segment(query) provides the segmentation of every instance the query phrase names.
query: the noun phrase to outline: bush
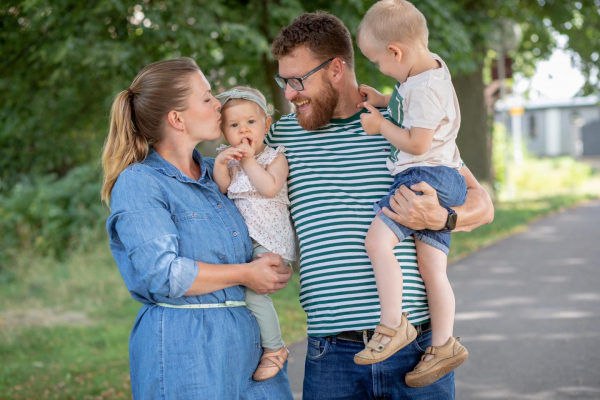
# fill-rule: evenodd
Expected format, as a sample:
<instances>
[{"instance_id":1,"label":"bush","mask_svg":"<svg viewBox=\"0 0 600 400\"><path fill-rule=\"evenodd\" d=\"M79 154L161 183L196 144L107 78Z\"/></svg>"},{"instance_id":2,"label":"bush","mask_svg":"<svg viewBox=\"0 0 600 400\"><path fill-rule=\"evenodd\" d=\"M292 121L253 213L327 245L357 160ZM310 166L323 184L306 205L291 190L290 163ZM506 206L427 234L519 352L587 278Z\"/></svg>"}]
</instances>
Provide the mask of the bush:
<instances>
[{"instance_id":1,"label":"bush","mask_svg":"<svg viewBox=\"0 0 600 400\"><path fill-rule=\"evenodd\" d=\"M506 130L501 124L495 124L493 135L493 163L495 175L495 183L497 192L500 199L510 199L536 198L576 192L582 188L585 182L592 177L592 168L588 165L577 161L571 157L539 158L529 153L524 144L522 149L523 157L522 165L517 169L512 159L507 160L506 152L510 151L512 156L512 142L506 139ZM512 190L513 198L509 197ZM505 181L509 178L509 184Z\"/></svg>"},{"instance_id":2,"label":"bush","mask_svg":"<svg viewBox=\"0 0 600 400\"><path fill-rule=\"evenodd\" d=\"M3 244L0 250L0 266L8 261L16 252L29 251L60 258L69 250L85 246L100 236L104 232L102 228L108 215L108 209L103 206L100 200L101 176L97 168L91 165L83 165L74 168L61 178L54 175L31 177L15 185L8 192L0 197L0 238Z\"/></svg>"}]
</instances>

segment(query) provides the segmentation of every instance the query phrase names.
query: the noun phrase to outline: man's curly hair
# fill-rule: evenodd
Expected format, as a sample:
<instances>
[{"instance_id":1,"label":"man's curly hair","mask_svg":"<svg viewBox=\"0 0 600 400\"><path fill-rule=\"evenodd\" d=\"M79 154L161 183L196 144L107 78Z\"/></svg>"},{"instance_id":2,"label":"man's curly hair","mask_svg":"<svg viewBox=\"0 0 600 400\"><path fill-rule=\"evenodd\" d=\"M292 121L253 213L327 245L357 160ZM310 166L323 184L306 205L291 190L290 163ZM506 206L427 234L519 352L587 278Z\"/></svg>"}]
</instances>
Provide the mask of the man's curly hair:
<instances>
[{"instance_id":1,"label":"man's curly hair","mask_svg":"<svg viewBox=\"0 0 600 400\"><path fill-rule=\"evenodd\" d=\"M298 17L288 26L283 28L273 42L271 46L271 50L273 57L277 60L289 54L295 49L300 46L306 46L317 58L323 62L332 57L337 57L345 61L350 69L354 70L354 53L351 34L340 19L333 15L320 11L315 13L305 13Z\"/></svg>"}]
</instances>

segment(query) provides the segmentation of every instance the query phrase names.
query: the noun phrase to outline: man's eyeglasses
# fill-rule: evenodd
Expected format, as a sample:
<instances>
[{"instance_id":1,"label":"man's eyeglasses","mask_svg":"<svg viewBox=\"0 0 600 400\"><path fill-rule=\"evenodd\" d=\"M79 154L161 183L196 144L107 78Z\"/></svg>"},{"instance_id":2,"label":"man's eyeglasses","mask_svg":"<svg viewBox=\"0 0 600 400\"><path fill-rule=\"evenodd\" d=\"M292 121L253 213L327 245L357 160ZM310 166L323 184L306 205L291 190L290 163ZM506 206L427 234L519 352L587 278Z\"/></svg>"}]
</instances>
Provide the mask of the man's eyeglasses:
<instances>
[{"instance_id":1,"label":"man's eyeglasses","mask_svg":"<svg viewBox=\"0 0 600 400\"><path fill-rule=\"evenodd\" d=\"M335 59L331 58L318 66L300 78L284 78L277 74L274 77L277 83L281 88L285 90L287 85L289 84L291 88L297 91L301 91L305 89L304 88L303 80L307 79L307 78L321 69Z\"/></svg>"}]
</instances>

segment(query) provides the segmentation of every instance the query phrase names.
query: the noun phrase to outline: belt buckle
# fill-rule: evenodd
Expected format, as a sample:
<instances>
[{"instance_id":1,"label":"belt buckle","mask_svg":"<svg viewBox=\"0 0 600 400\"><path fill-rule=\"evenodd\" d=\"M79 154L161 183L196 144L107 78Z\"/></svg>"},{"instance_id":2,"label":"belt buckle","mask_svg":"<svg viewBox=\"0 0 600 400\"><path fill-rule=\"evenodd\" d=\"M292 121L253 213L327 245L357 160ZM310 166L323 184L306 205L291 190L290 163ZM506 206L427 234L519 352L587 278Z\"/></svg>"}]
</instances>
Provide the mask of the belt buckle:
<instances>
[{"instance_id":1,"label":"belt buckle","mask_svg":"<svg viewBox=\"0 0 600 400\"><path fill-rule=\"evenodd\" d=\"M368 343L368 330L364 329L363 332L363 341L365 345L365 347Z\"/></svg>"}]
</instances>

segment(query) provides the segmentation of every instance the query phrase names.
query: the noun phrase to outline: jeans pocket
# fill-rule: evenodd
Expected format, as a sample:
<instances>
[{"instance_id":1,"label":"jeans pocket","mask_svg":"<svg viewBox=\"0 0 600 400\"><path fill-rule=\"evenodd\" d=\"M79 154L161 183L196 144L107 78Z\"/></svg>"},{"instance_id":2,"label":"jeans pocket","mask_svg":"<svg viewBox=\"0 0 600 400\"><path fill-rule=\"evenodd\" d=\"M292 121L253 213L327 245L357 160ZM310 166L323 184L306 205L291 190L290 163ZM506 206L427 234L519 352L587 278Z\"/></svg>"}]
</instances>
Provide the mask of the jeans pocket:
<instances>
[{"instance_id":1,"label":"jeans pocket","mask_svg":"<svg viewBox=\"0 0 600 400\"><path fill-rule=\"evenodd\" d=\"M423 353L426 351L422 347L426 348L431 346L431 331L428 331L417 337L411 344L414 348L415 347L418 352Z\"/></svg>"},{"instance_id":2,"label":"jeans pocket","mask_svg":"<svg viewBox=\"0 0 600 400\"><path fill-rule=\"evenodd\" d=\"M330 342L323 338L313 338L309 337L308 339L307 358L310 360L315 361L320 359L324 357L329 350Z\"/></svg>"}]
</instances>

